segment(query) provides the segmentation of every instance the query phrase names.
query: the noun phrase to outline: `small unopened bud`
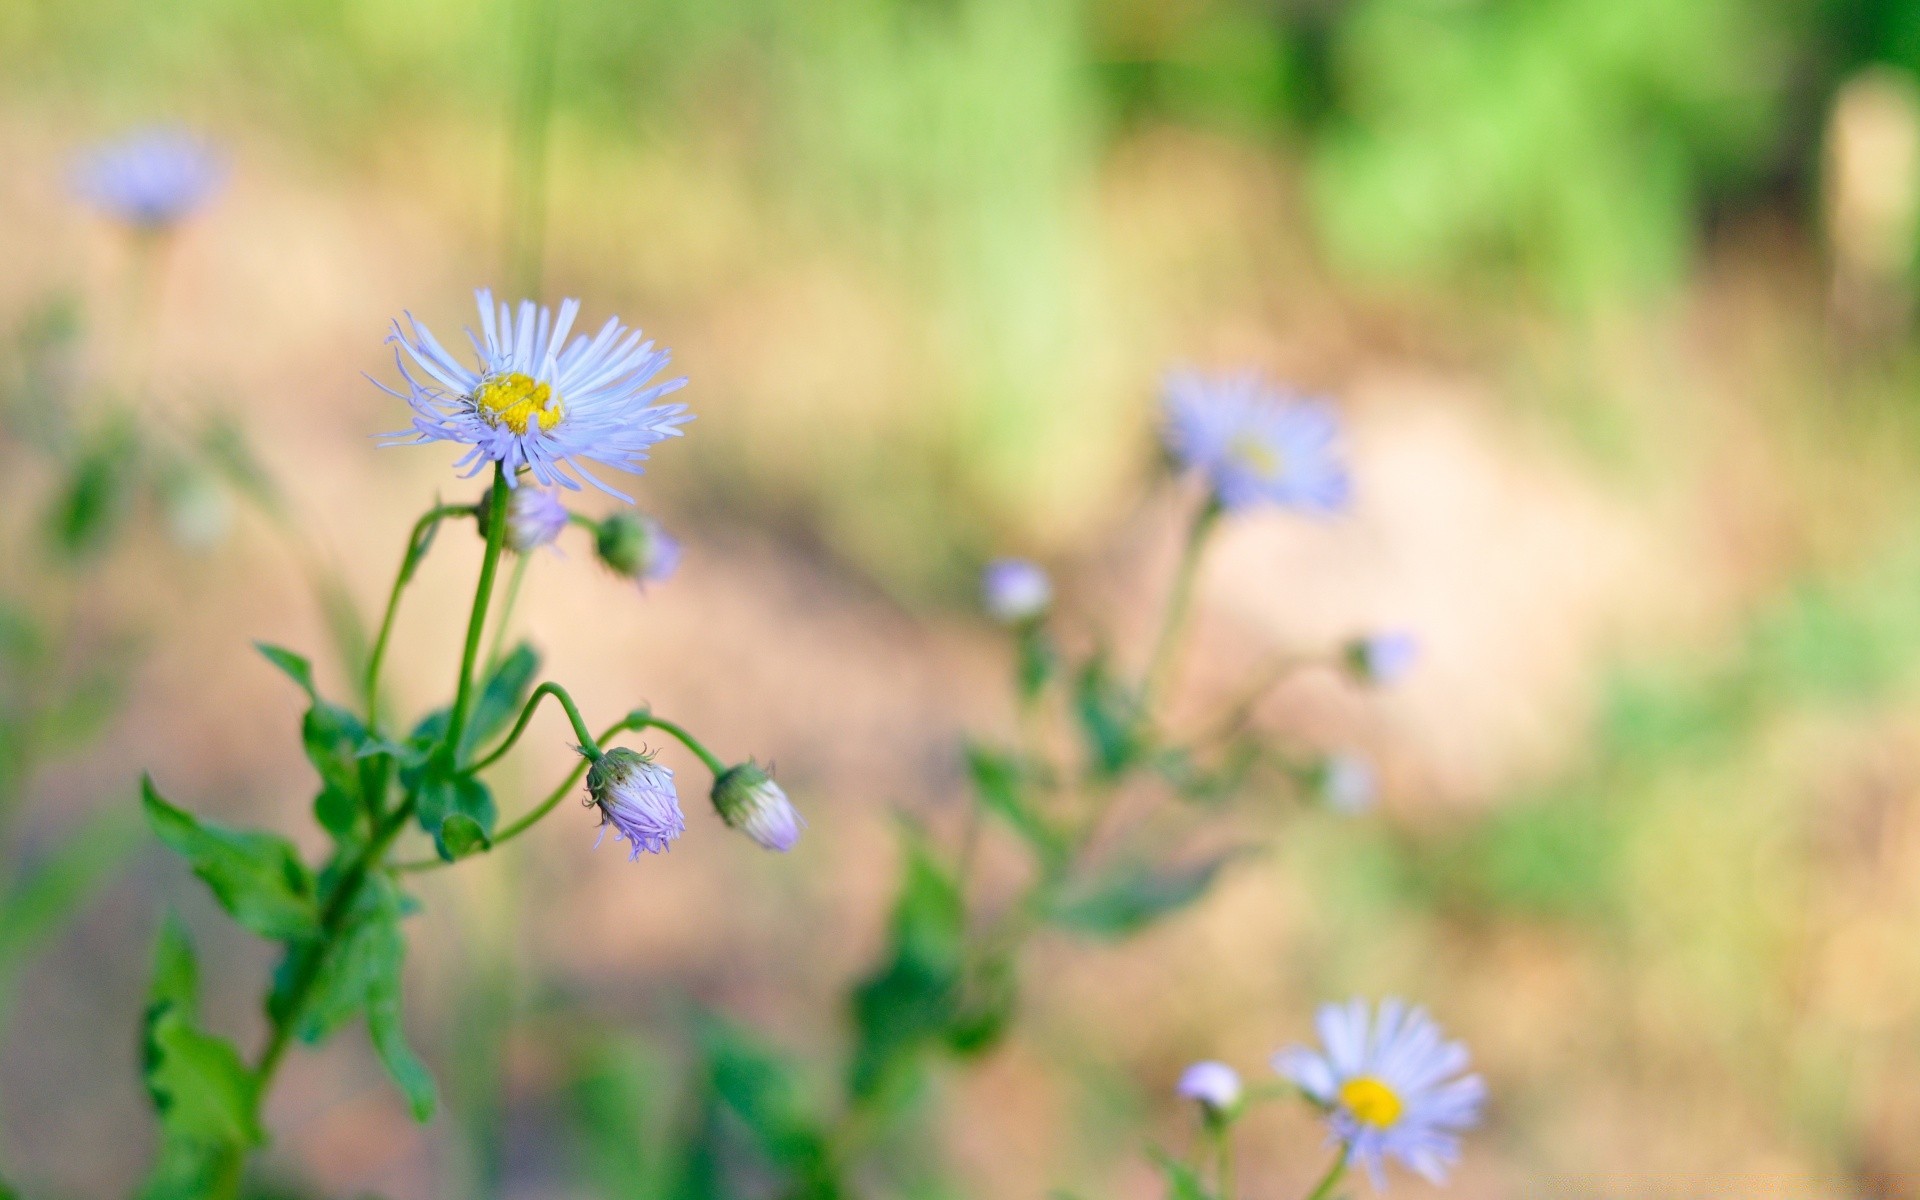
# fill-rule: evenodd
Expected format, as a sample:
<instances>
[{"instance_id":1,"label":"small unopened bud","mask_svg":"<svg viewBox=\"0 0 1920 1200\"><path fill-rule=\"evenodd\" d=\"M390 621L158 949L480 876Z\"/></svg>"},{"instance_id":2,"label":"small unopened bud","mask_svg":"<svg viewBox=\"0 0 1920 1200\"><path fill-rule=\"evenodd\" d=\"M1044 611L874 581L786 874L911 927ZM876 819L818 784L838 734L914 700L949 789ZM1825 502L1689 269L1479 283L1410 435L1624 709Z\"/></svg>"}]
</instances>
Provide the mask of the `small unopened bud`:
<instances>
[{"instance_id":1,"label":"small unopened bud","mask_svg":"<svg viewBox=\"0 0 1920 1200\"><path fill-rule=\"evenodd\" d=\"M681 558L680 543L665 532L657 520L641 514L621 512L613 515L600 524L596 537L596 553L610 569L643 585L663 582L673 574Z\"/></svg>"},{"instance_id":2,"label":"small unopened bud","mask_svg":"<svg viewBox=\"0 0 1920 1200\"><path fill-rule=\"evenodd\" d=\"M1349 816L1359 815L1373 808L1378 795L1378 778L1373 764L1361 755L1349 753L1336 753L1324 760L1315 771L1315 786L1324 805L1334 812Z\"/></svg>"},{"instance_id":3,"label":"small unopened bud","mask_svg":"<svg viewBox=\"0 0 1920 1200\"><path fill-rule=\"evenodd\" d=\"M1191 1065L1181 1075L1176 1090L1179 1095L1198 1102L1209 1115L1216 1117L1230 1114L1242 1097L1242 1084L1239 1076L1229 1065L1215 1061L1201 1061Z\"/></svg>"},{"instance_id":4,"label":"small unopened bud","mask_svg":"<svg viewBox=\"0 0 1920 1200\"><path fill-rule=\"evenodd\" d=\"M1391 685L1398 682L1411 672L1419 657L1419 642L1412 634L1402 631L1384 631L1354 640L1347 645L1344 656L1349 669L1361 680L1379 685Z\"/></svg>"},{"instance_id":5,"label":"small unopened bud","mask_svg":"<svg viewBox=\"0 0 1920 1200\"><path fill-rule=\"evenodd\" d=\"M592 763L587 773L588 803L601 809L602 837L608 826L631 843L630 861L643 852L662 853L685 829L671 770L655 762L650 756L621 746L608 751Z\"/></svg>"},{"instance_id":6,"label":"small unopened bud","mask_svg":"<svg viewBox=\"0 0 1920 1200\"><path fill-rule=\"evenodd\" d=\"M981 586L983 605L990 616L998 622L1011 625L1032 621L1042 615L1051 603L1052 585L1047 573L1038 565L1027 559L996 559L982 571Z\"/></svg>"},{"instance_id":7,"label":"small unopened bud","mask_svg":"<svg viewBox=\"0 0 1920 1200\"><path fill-rule=\"evenodd\" d=\"M555 542L567 526L569 515L556 490L522 482L509 492L505 534L506 547L523 555ZM483 497L475 512L483 535L489 527L491 493Z\"/></svg>"},{"instance_id":8,"label":"small unopened bud","mask_svg":"<svg viewBox=\"0 0 1920 1200\"><path fill-rule=\"evenodd\" d=\"M712 793L714 807L726 824L744 833L763 848L782 852L788 851L796 844L805 823L777 783L755 763L745 762L728 769L716 779Z\"/></svg>"}]
</instances>

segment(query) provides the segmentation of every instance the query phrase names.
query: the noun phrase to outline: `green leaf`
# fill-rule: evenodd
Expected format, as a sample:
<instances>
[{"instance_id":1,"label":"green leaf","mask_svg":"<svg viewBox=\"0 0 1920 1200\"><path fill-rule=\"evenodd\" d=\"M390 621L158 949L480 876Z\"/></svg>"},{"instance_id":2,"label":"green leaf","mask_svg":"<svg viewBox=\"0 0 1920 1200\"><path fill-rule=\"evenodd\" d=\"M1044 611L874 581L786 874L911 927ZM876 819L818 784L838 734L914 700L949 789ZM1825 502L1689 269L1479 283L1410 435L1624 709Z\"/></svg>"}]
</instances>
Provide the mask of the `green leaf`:
<instances>
[{"instance_id":1,"label":"green leaf","mask_svg":"<svg viewBox=\"0 0 1920 1200\"><path fill-rule=\"evenodd\" d=\"M437 1106L437 1090L430 1072L406 1043L402 1022L403 1011L401 992L405 945L396 921L388 923L388 933L377 943L367 1000L367 1020L369 1035L378 1056L389 1077L406 1097L415 1120L424 1123L431 1119Z\"/></svg>"},{"instance_id":2,"label":"green leaf","mask_svg":"<svg viewBox=\"0 0 1920 1200\"><path fill-rule=\"evenodd\" d=\"M258 1145L265 1138L257 1120L259 1083L229 1042L199 1030L194 1023L197 1004L197 971L190 943L178 921L169 919L161 929L145 1020L144 1062L147 1087L169 1139L211 1147L243 1148Z\"/></svg>"},{"instance_id":3,"label":"green leaf","mask_svg":"<svg viewBox=\"0 0 1920 1200\"><path fill-rule=\"evenodd\" d=\"M1006 822L1035 852L1050 874L1064 866L1067 853L1066 840L1029 803L1028 776L1019 760L1012 756L977 745L968 745L965 749L968 771L975 793L983 807Z\"/></svg>"},{"instance_id":4,"label":"green leaf","mask_svg":"<svg viewBox=\"0 0 1920 1200\"><path fill-rule=\"evenodd\" d=\"M474 704L466 733L463 751L482 745L504 731L522 709L540 665L539 655L529 644L523 642L497 664L486 679Z\"/></svg>"},{"instance_id":5,"label":"green leaf","mask_svg":"<svg viewBox=\"0 0 1920 1200\"><path fill-rule=\"evenodd\" d=\"M289 841L265 832L237 830L203 822L164 800L156 791L149 776L142 779L143 801L149 823L162 841L185 858L230 915L242 925L266 937L278 940L300 939L319 932L314 879Z\"/></svg>"},{"instance_id":6,"label":"green leaf","mask_svg":"<svg viewBox=\"0 0 1920 1200\"><path fill-rule=\"evenodd\" d=\"M1058 673L1060 662L1059 650L1043 625L1032 623L1021 627L1017 642L1018 664L1016 675L1017 689L1021 698L1029 703L1038 699Z\"/></svg>"},{"instance_id":7,"label":"green leaf","mask_svg":"<svg viewBox=\"0 0 1920 1200\"><path fill-rule=\"evenodd\" d=\"M1125 863L1102 878L1057 898L1049 908L1048 917L1058 925L1095 937L1113 939L1126 937L1191 904L1204 896L1222 869L1241 852L1229 852L1192 866L1155 868L1141 863Z\"/></svg>"},{"instance_id":8,"label":"green leaf","mask_svg":"<svg viewBox=\"0 0 1920 1200\"><path fill-rule=\"evenodd\" d=\"M148 1001L150 1006L170 1005L191 1020L197 1013L198 979L197 964L192 946L185 927L176 916L170 913L162 922L155 951L153 973L149 984Z\"/></svg>"},{"instance_id":9,"label":"green leaf","mask_svg":"<svg viewBox=\"0 0 1920 1200\"><path fill-rule=\"evenodd\" d=\"M853 1000L857 1037L850 1081L855 1094L866 1099L898 1086L910 1075L917 1053L946 1034L955 1013L963 960L964 907L958 883L917 835L908 834L906 872L892 917L888 963L858 987Z\"/></svg>"},{"instance_id":10,"label":"green leaf","mask_svg":"<svg viewBox=\"0 0 1920 1200\"><path fill-rule=\"evenodd\" d=\"M297 653L269 643L255 642L255 649L297 684L308 696L310 703L320 703L314 680L310 661Z\"/></svg>"},{"instance_id":11,"label":"green leaf","mask_svg":"<svg viewBox=\"0 0 1920 1200\"><path fill-rule=\"evenodd\" d=\"M107 547L124 519L138 473L139 443L130 428L116 425L95 440L71 466L71 472L62 483L47 519L47 534L54 547L70 559L78 560L93 556Z\"/></svg>"},{"instance_id":12,"label":"green leaf","mask_svg":"<svg viewBox=\"0 0 1920 1200\"><path fill-rule=\"evenodd\" d=\"M437 851L444 860L451 861L488 844L497 816L497 810L490 789L476 777L467 773L447 774L435 764L430 763L419 786L417 817L420 827L434 837ZM454 828L450 837L447 826L453 818Z\"/></svg>"},{"instance_id":13,"label":"green leaf","mask_svg":"<svg viewBox=\"0 0 1920 1200\"><path fill-rule=\"evenodd\" d=\"M839 1189L832 1179L822 1115L810 1101L793 1066L735 1026L714 1019L703 1022L702 1047L714 1092L740 1119L769 1158L789 1175L793 1185L788 1194L810 1197L837 1196Z\"/></svg>"},{"instance_id":14,"label":"green leaf","mask_svg":"<svg viewBox=\"0 0 1920 1200\"><path fill-rule=\"evenodd\" d=\"M1149 1147L1148 1154L1159 1168L1168 1185L1167 1200L1212 1200L1212 1193L1207 1189L1195 1169L1158 1147Z\"/></svg>"},{"instance_id":15,"label":"green leaf","mask_svg":"<svg viewBox=\"0 0 1920 1200\"><path fill-rule=\"evenodd\" d=\"M302 724L303 749L326 789L338 792L352 804L358 806L361 790L361 769L360 752L368 739L367 731L356 716L344 708L322 701L316 701L304 716Z\"/></svg>"},{"instance_id":16,"label":"green leaf","mask_svg":"<svg viewBox=\"0 0 1920 1200\"><path fill-rule=\"evenodd\" d=\"M1093 767L1099 775L1109 778L1119 775L1134 763L1144 748L1142 721L1138 698L1128 686L1112 674L1105 658L1103 654L1089 661L1075 680L1074 706Z\"/></svg>"}]
</instances>

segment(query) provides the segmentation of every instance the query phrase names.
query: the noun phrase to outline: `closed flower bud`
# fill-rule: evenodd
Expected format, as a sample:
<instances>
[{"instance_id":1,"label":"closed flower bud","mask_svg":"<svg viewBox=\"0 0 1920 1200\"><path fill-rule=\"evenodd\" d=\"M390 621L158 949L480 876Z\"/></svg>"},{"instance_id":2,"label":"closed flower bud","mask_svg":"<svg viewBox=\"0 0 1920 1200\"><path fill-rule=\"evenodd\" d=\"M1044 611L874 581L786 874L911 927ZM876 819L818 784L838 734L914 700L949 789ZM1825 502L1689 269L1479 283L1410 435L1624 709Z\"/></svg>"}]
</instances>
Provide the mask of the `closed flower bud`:
<instances>
[{"instance_id":1,"label":"closed flower bud","mask_svg":"<svg viewBox=\"0 0 1920 1200\"><path fill-rule=\"evenodd\" d=\"M999 559L987 565L981 576L982 602L989 616L1004 624L1015 625L1034 620L1043 614L1051 603L1052 585L1047 573L1035 563L1021 559Z\"/></svg>"},{"instance_id":2,"label":"closed flower bud","mask_svg":"<svg viewBox=\"0 0 1920 1200\"><path fill-rule=\"evenodd\" d=\"M717 778L712 793L714 807L726 824L742 832L764 848L785 853L795 845L805 824L783 791L765 771L751 761L733 766Z\"/></svg>"},{"instance_id":3,"label":"closed flower bud","mask_svg":"<svg viewBox=\"0 0 1920 1200\"><path fill-rule=\"evenodd\" d=\"M1413 668L1419 657L1419 643L1412 634L1402 631L1384 631L1353 640L1346 646L1345 659L1350 670L1361 680L1380 685L1391 685L1403 679Z\"/></svg>"},{"instance_id":4,"label":"closed flower bud","mask_svg":"<svg viewBox=\"0 0 1920 1200\"><path fill-rule=\"evenodd\" d=\"M662 853L685 829L671 770L655 762L651 756L625 748L613 748L594 761L587 774L588 803L601 809L602 837L608 826L631 843L630 861L643 852Z\"/></svg>"},{"instance_id":5,"label":"closed flower bud","mask_svg":"<svg viewBox=\"0 0 1920 1200\"><path fill-rule=\"evenodd\" d=\"M524 554L555 542L567 526L569 515L556 490L523 481L509 492L505 536L506 547L518 553ZM476 516L483 534L489 528L491 492L477 506Z\"/></svg>"},{"instance_id":6,"label":"closed flower bud","mask_svg":"<svg viewBox=\"0 0 1920 1200\"><path fill-rule=\"evenodd\" d=\"M596 537L596 553L610 569L642 585L663 582L673 574L682 555L679 542L666 533L657 520L640 514L621 512L609 517L599 525Z\"/></svg>"},{"instance_id":7,"label":"closed flower bud","mask_svg":"<svg viewBox=\"0 0 1920 1200\"><path fill-rule=\"evenodd\" d=\"M1373 764L1362 756L1350 753L1336 753L1324 760L1315 771L1315 785L1321 800L1326 807L1339 814L1353 816L1362 814L1374 807L1378 794L1378 778Z\"/></svg>"},{"instance_id":8,"label":"closed flower bud","mask_svg":"<svg viewBox=\"0 0 1920 1200\"><path fill-rule=\"evenodd\" d=\"M1203 1061L1192 1064L1182 1073L1176 1089L1180 1096L1196 1101L1212 1116L1228 1115L1241 1100L1242 1084L1239 1076L1229 1065L1215 1061Z\"/></svg>"}]
</instances>

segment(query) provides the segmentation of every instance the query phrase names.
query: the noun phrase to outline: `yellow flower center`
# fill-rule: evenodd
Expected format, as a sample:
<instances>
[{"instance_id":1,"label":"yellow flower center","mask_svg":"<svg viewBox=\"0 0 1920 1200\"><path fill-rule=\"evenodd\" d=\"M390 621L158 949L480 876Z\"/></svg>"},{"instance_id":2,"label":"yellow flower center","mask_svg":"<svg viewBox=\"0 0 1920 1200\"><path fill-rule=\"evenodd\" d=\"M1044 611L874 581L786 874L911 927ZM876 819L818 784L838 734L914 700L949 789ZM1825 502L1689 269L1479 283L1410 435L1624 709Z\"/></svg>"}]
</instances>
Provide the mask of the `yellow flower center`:
<instances>
[{"instance_id":1,"label":"yellow flower center","mask_svg":"<svg viewBox=\"0 0 1920 1200\"><path fill-rule=\"evenodd\" d=\"M524 435L535 421L541 431L549 431L564 417L564 407L549 385L517 372L493 376L484 380L472 397L477 413L492 427L506 426L517 435Z\"/></svg>"},{"instance_id":2,"label":"yellow flower center","mask_svg":"<svg viewBox=\"0 0 1920 1200\"><path fill-rule=\"evenodd\" d=\"M1231 457L1260 476L1271 479L1280 476L1284 464L1281 457L1268 440L1248 435L1242 435L1233 439L1228 448L1228 452Z\"/></svg>"},{"instance_id":3,"label":"yellow flower center","mask_svg":"<svg viewBox=\"0 0 1920 1200\"><path fill-rule=\"evenodd\" d=\"M1404 1109L1403 1101L1389 1085L1374 1077L1360 1076L1348 1080L1340 1086L1337 1097L1339 1104L1359 1122L1381 1129L1389 1128L1398 1121Z\"/></svg>"}]
</instances>

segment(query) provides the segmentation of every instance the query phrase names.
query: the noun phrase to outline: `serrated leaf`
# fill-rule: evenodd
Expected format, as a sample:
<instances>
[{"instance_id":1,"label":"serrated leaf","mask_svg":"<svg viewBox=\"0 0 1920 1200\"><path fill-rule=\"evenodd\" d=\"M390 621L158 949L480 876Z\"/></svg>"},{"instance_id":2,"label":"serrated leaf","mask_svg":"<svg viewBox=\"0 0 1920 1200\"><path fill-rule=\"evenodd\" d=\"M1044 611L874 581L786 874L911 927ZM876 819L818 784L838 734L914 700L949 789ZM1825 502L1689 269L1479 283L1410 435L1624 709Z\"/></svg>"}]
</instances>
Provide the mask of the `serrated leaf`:
<instances>
[{"instance_id":1,"label":"serrated leaf","mask_svg":"<svg viewBox=\"0 0 1920 1200\"><path fill-rule=\"evenodd\" d=\"M165 1128L184 1139L233 1146L254 1146L265 1138L257 1120L258 1083L230 1042L197 1029L170 1003L149 1017L148 1042L154 1058L146 1081Z\"/></svg>"},{"instance_id":2,"label":"serrated leaf","mask_svg":"<svg viewBox=\"0 0 1920 1200\"><path fill-rule=\"evenodd\" d=\"M506 729L523 707L540 665L539 655L529 644L523 642L501 660L487 676L472 709L462 748L463 760L468 750L482 745Z\"/></svg>"},{"instance_id":3,"label":"serrated leaf","mask_svg":"<svg viewBox=\"0 0 1920 1200\"><path fill-rule=\"evenodd\" d=\"M142 777L143 802L149 823L162 841L185 858L230 915L246 928L274 940L297 940L319 932L314 879L290 841L265 832L237 830L202 821L163 800L148 777Z\"/></svg>"},{"instance_id":4,"label":"serrated leaf","mask_svg":"<svg viewBox=\"0 0 1920 1200\"><path fill-rule=\"evenodd\" d=\"M296 683L308 697L310 703L318 703L319 699L313 676L311 664L307 658L295 652L273 644L258 641L253 644L259 653Z\"/></svg>"},{"instance_id":5,"label":"serrated leaf","mask_svg":"<svg viewBox=\"0 0 1920 1200\"><path fill-rule=\"evenodd\" d=\"M1067 849L1064 838L1035 810L1030 801L1029 781L1020 762L1012 756L972 743L965 750L968 772L975 794L984 808L1007 823L1035 852L1049 873L1064 865Z\"/></svg>"},{"instance_id":6,"label":"serrated leaf","mask_svg":"<svg viewBox=\"0 0 1920 1200\"><path fill-rule=\"evenodd\" d=\"M1155 922L1190 905L1205 895L1224 866L1239 854L1235 851L1193 865L1173 867L1126 862L1095 881L1060 895L1048 908L1048 918L1058 925L1094 937L1117 939L1139 932Z\"/></svg>"}]
</instances>

